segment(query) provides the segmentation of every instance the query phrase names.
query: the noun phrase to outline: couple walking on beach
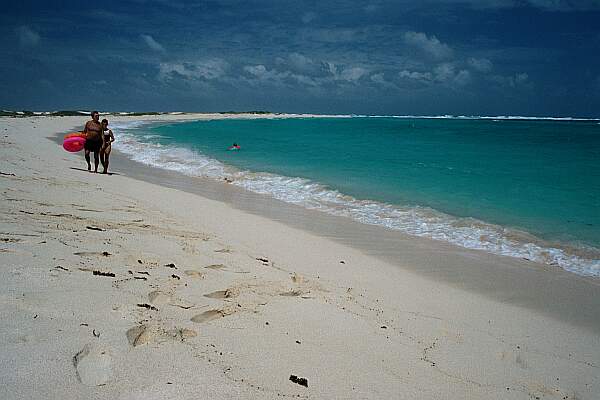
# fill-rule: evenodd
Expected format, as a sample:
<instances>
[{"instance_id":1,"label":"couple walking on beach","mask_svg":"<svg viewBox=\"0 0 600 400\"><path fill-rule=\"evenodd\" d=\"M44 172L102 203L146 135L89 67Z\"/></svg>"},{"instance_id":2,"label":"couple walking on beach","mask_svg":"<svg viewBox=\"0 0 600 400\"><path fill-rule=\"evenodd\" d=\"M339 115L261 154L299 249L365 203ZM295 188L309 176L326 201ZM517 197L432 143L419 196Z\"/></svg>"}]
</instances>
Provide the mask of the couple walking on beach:
<instances>
[{"instance_id":1,"label":"couple walking on beach","mask_svg":"<svg viewBox=\"0 0 600 400\"><path fill-rule=\"evenodd\" d=\"M103 174L108 174L109 159L112 143L115 139L112 131L108 127L108 120L104 119L99 123L99 115L98 111L93 111L91 114L92 120L88 121L85 125L83 132L86 136L86 140L84 145L85 157L89 171L91 172L90 152L94 152L94 162L95 164L94 173L97 173L99 161L102 163L103 169Z\"/></svg>"}]
</instances>

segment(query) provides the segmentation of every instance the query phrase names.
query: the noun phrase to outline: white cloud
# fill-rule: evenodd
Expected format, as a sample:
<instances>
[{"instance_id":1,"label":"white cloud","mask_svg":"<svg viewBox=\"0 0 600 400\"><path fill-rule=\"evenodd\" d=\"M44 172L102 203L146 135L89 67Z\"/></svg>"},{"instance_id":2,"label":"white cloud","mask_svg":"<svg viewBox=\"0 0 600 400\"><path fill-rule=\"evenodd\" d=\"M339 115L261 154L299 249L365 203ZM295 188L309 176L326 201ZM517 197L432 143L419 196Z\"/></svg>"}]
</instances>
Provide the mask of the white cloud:
<instances>
[{"instance_id":1,"label":"white cloud","mask_svg":"<svg viewBox=\"0 0 600 400\"><path fill-rule=\"evenodd\" d=\"M293 53L288 56L287 61L290 66L294 70L306 73L313 73L317 72L318 66L312 59L301 54L297 53Z\"/></svg>"},{"instance_id":2,"label":"white cloud","mask_svg":"<svg viewBox=\"0 0 600 400\"><path fill-rule=\"evenodd\" d=\"M454 85L463 86L471 82L471 75L469 71L463 69L457 72L455 66L449 63L443 63L434 68L432 72L424 72L403 70L398 73L398 78L412 80L426 84L433 83L452 84Z\"/></svg>"},{"instance_id":3,"label":"white cloud","mask_svg":"<svg viewBox=\"0 0 600 400\"><path fill-rule=\"evenodd\" d=\"M367 73L367 70L361 67L350 67L342 70L339 76L339 79L347 81L355 82L357 81L363 76Z\"/></svg>"},{"instance_id":4,"label":"white cloud","mask_svg":"<svg viewBox=\"0 0 600 400\"><path fill-rule=\"evenodd\" d=\"M285 85L285 80L291 77L293 78L292 74L288 71L281 72L275 69L270 70L262 64L257 65L250 65L244 66L243 70L247 73L252 76L253 79L245 79L251 84L256 84L257 82L266 83L277 86Z\"/></svg>"},{"instance_id":5,"label":"white cloud","mask_svg":"<svg viewBox=\"0 0 600 400\"><path fill-rule=\"evenodd\" d=\"M292 53L284 58L278 58L275 60L277 65L280 69L285 69L289 77L296 80L301 83L307 83L311 85L318 85L330 83L335 81L342 82L357 82L370 72L365 68L361 66L357 66L337 64L320 60L316 60L299 53Z\"/></svg>"},{"instance_id":6,"label":"white cloud","mask_svg":"<svg viewBox=\"0 0 600 400\"><path fill-rule=\"evenodd\" d=\"M337 67L334 63L326 62L324 64L329 72L329 73L335 77L338 75L338 71Z\"/></svg>"},{"instance_id":7,"label":"white cloud","mask_svg":"<svg viewBox=\"0 0 600 400\"><path fill-rule=\"evenodd\" d=\"M428 72L423 72L413 71L403 70L399 72L398 76L401 78L427 82L432 80L432 74Z\"/></svg>"},{"instance_id":8,"label":"white cloud","mask_svg":"<svg viewBox=\"0 0 600 400\"><path fill-rule=\"evenodd\" d=\"M469 71L465 70L460 70L456 75L453 80L454 83L460 86L464 86L470 83L471 81L471 76Z\"/></svg>"},{"instance_id":9,"label":"white cloud","mask_svg":"<svg viewBox=\"0 0 600 400\"><path fill-rule=\"evenodd\" d=\"M373 74L370 78L373 82L384 85L388 82L386 81L383 73L376 73L378 74Z\"/></svg>"},{"instance_id":10,"label":"white cloud","mask_svg":"<svg viewBox=\"0 0 600 400\"><path fill-rule=\"evenodd\" d=\"M406 44L419 49L425 53L437 59L442 59L451 57L453 53L452 49L447 45L441 42L434 36L428 37L425 33L410 31L404 33L403 39Z\"/></svg>"},{"instance_id":11,"label":"white cloud","mask_svg":"<svg viewBox=\"0 0 600 400\"><path fill-rule=\"evenodd\" d=\"M551 11L575 11L596 10L600 10L600 1L596 0L526 0L532 6Z\"/></svg>"},{"instance_id":12,"label":"white cloud","mask_svg":"<svg viewBox=\"0 0 600 400\"><path fill-rule=\"evenodd\" d=\"M446 63L445 63L436 67L434 70L435 79L440 82L445 82L449 81L455 77L455 68L452 64Z\"/></svg>"},{"instance_id":13,"label":"white cloud","mask_svg":"<svg viewBox=\"0 0 600 400\"><path fill-rule=\"evenodd\" d=\"M316 87L320 85L321 84L317 80L310 77L304 75L292 74L289 76L294 79L299 83L307 86Z\"/></svg>"},{"instance_id":14,"label":"white cloud","mask_svg":"<svg viewBox=\"0 0 600 400\"><path fill-rule=\"evenodd\" d=\"M285 85L287 80L288 85L293 80L303 85L314 87L319 86L321 82L317 79L301 74L296 74L289 71L279 71L275 69L270 70L261 64L259 65L250 65L243 67L244 71L253 76L257 81L266 82L277 85ZM254 83L252 80L250 83Z\"/></svg>"},{"instance_id":15,"label":"white cloud","mask_svg":"<svg viewBox=\"0 0 600 400\"><path fill-rule=\"evenodd\" d=\"M39 43L40 39L40 35L28 26L21 26L16 29L16 34L17 34L20 45L24 47L31 47L35 46Z\"/></svg>"},{"instance_id":16,"label":"white cloud","mask_svg":"<svg viewBox=\"0 0 600 400\"><path fill-rule=\"evenodd\" d=\"M306 64L314 68L305 68L306 73L299 72L300 68L296 68L295 70L270 68L262 64L250 65L243 66L243 70L246 75L243 79L249 83L254 85L259 83L293 87L294 83L307 87L316 88L323 86L338 85L349 83L355 84L368 74L368 70L360 66L349 66L339 65L329 62L324 62L318 63L306 57L297 54L291 58L295 61L298 67L302 67ZM280 58L276 60L278 66L283 68L291 66L289 58L283 59Z\"/></svg>"},{"instance_id":17,"label":"white cloud","mask_svg":"<svg viewBox=\"0 0 600 400\"><path fill-rule=\"evenodd\" d=\"M147 46L156 51L163 52L165 51L165 48L159 43L150 35L145 34L141 34L143 35L140 35L141 39L145 42Z\"/></svg>"},{"instance_id":18,"label":"white cloud","mask_svg":"<svg viewBox=\"0 0 600 400\"><path fill-rule=\"evenodd\" d=\"M259 65L250 65L244 66L243 70L254 78L253 80L246 79L249 83L254 84L258 82L267 83L275 85L288 85L295 81L303 85L314 87L319 86L320 82L314 78L301 74L296 74L289 71L279 71L275 69L269 69L260 63Z\"/></svg>"},{"instance_id":19,"label":"white cloud","mask_svg":"<svg viewBox=\"0 0 600 400\"><path fill-rule=\"evenodd\" d=\"M527 73L519 73L515 75L515 82L518 84L528 81L529 77Z\"/></svg>"},{"instance_id":20,"label":"white cloud","mask_svg":"<svg viewBox=\"0 0 600 400\"><path fill-rule=\"evenodd\" d=\"M246 66L242 69L250 74L260 78L260 77L264 77L267 73L267 68L263 65L256 65L252 66Z\"/></svg>"},{"instance_id":21,"label":"white cloud","mask_svg":"<svg viewBox=\"0 0 600 400\"><path fill-rule=\"evenodd\" d=\"M492 70L493 66L492 62L488 59L484 58L479 59L475 58L469 58L467 61L470 66L476 70L480 72L488 72Z\"/></svg>"},{"instance_id":22,"label":"white cloud","mask_svg":"<svg viewBox=\"0 0 600 400\"><path fill-rule=\"evenodd\" d=\"M382 86L382 87L391 88L396 88L396 86L391 82L387 80L386 81L385 74L383 73L377 73L370 76L370 80L375 83Z\"/></svg>"},{"instance_id":23,"label":"white cloud","mask_svg":"<svg viewBox=\"0 0 600 400\"><path fill-rule=\"evenodd\" d=\"M230 65L222 59L212 59L193 62L167 63L161 63L159 66L159 78L162 80L166 80L178 77L194 80L212 80L224 77Z\"/></svg>"},{"instance_id":24,"label":"white cloud","mask_svg":"<svg viewBox=\"0 0 600 400\"><path fill-rule=\"evenodd\" d=\"M528 73L519 73L509 76L504 76L496 75L491 77L491 80L503 86L507 86L513 88L530 84L529 77Z\"/></svg>"},{"instance_id":25,"label":"white cloud","mask_svg":"<svg viewBox=\"0 0 600 400\"><path fill-rule=\"evenodd\" d=\"M449 63L444 63L437 66L434 70L434 76L436 81L440 83L454 84L455 85L462 86L466 85L471 82L471 75L469 71L463 69L457 72L455 66Z\"/></svg>"},{"instance_id":26,"label":"white cloud","mask_svg":"<svg viewBox=\"0 0 600 400\"><path fill-rule=\"evenodd\" d=\"M361 78L369 72L366 69L361 67L339 67L333 63L327 62L323 64L327 69L332 78L337 81L357 82Z\"/></svg>"}]
</instances>

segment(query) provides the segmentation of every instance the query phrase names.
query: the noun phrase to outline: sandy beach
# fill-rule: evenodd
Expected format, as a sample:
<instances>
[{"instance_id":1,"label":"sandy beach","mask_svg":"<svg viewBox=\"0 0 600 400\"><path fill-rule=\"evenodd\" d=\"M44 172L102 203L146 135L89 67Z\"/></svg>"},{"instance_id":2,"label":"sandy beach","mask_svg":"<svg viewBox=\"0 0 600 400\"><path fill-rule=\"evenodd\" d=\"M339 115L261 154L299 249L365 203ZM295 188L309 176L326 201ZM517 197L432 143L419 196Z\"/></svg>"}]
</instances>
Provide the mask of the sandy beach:
<instances>
[{"instance_id":1,"label":"sandy beach","mask_svg":"<svg viewBox=\"0 0 600 400\"><path fill-rule=\"evenodd\" d=\"M273 399L278 398L353 399L596 399L600 397L600 281L520 259L499 256L414 237L289 205L222 183L182 176L137 164L115 153L111 159L112 176L87 173L82 153L71 154L64 151L55 138L83 127L87 117L0 118L0 187L2 195L0 229L0 358L0 398L5 399L41 398L146 399ZM182 114L141 117L108 116L111 121L286 117L270 115Z\"/></svg>"}]
</instances>

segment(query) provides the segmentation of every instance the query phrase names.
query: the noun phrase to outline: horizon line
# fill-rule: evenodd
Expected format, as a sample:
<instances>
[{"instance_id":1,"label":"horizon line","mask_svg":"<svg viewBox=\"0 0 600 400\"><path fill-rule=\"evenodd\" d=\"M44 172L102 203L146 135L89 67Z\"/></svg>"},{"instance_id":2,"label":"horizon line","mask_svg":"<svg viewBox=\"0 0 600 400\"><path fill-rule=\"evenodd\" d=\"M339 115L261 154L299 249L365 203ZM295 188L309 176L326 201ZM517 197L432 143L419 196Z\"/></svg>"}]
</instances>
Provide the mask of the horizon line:
<instances>
[{"instance_id":1,"label":"horizon line","mask_svg":"<svg viewBox=\"0 0 600 400\"><path fill-rule=\"evenodd\" d=\"M279 112L256 110L249 110L247 111L217 111L211 112L197 111L103 111L102 114L107 114L127 116L162 115L220 114L224 114L285 115L337 118L389 118L422 119L459 119L522 120L591 121L600 121L600 117L549 116L506 115L465 115L445 114L427 115L397 114L359 114L355 113L341 114L296 113L294 112ZM27 110L17 111L4 109L0 111L0 117L21 116L72 116L87 115L93 110L80 110L33 111Z\"/></svg>"}]
</instances>

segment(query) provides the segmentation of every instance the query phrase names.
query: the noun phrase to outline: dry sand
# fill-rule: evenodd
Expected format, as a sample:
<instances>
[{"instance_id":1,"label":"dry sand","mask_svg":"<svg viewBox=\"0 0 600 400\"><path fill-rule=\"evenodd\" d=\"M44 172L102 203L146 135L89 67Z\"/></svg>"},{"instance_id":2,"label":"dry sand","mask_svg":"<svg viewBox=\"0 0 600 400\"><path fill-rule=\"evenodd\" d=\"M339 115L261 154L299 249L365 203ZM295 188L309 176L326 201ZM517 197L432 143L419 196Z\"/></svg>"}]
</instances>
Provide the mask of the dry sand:
<instances>
[{"instance_id":1,"label":"dry sand","mask_svg":"<svg viewBox=\"0 0 600 400\"><path fill-rule=\"evenodd\" d=\"M599 280L582 278L546 267L404 236L392 244L404 257L378 256L368 249L379 244L342 233L350 226L313 213L311 217L337 226L336 233L318 234L319 229L302 229L283 218L268 218L234 205L236 200L218 201L186 191L140 180L116 158L110 163L116 175L87 174L81 154L67 154L51 137L84 124L85 118L73 117L0 118L0 190L2 195L0 227L0 398L5 399L101 399L359 398L446 399L600 399ZM456 271L478 272L482 277L458 281ZM196 119L204 115L155 116L151 119ZM245 196L238 190L222 189L233 197ZM261 200L247 195L257 209Z\"/></svg>"}]
</instances>

